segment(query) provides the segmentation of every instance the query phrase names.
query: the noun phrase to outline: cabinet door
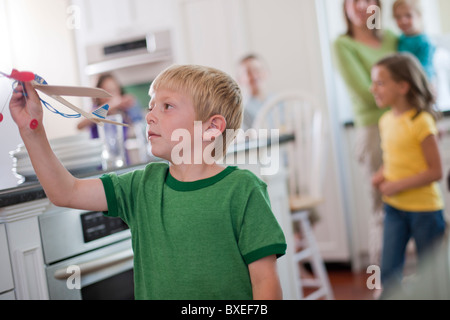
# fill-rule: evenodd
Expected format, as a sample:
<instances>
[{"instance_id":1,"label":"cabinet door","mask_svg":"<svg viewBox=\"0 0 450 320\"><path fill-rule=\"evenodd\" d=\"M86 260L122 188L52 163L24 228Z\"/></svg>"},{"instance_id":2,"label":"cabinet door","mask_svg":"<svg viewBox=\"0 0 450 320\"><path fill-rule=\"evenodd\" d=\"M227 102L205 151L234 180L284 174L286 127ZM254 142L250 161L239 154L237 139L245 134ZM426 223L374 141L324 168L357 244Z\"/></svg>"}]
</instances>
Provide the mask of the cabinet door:
<instances>
[{"instance_id":1,"label":"cabinet door","mask_svg":"<svg viewBox=\"0 0 450 320\"><path fill-rule=\"evenodd\" d=\"M134 0L133 8L134 12L133 16L135 28L144 32L149 32L163 30L170 30L174 28L176 23L176 6L177 2L174 0ZM132 5L133 1L126 1Z\"/></svg>"},{"instance_id":2,"label":"cabinet door","mask_svg":"<svg viewBox=\"0 0 450 320\"><path fill-rule=\"evenodd\" d=\"M137 35L142 35L150 32L169 29L173 28L175 17L175 0L117 0L113 1L107 0L72 0L74 8L78 12L80 25L76 30L78 34L82 36L83 45L109 42L114 41L122 41Z\"/></svg>"},{"instance_id":3,"label":"cabinet door","mask_svg":"<svg viewBox=\"0 0 450 320\"><path fill-rule=\"evenodd\" d=\"M2 223L0 226L0 271L1 269L0 276L0 294L6 291L13 289L13 280L11 266L10 262L9 251L7 242L5 226Z\"/></svg>"},{"instance_id":4,"label":"cabinet door","mask_svg":"<svg viewBox=\"0 0 450 320\"><path fill-rule=\"evenodd\" d=\"M92 1L74 0L72 2L74 7L78 12L81 25L76 30L77 32L81 32L83 36L83 41L90 44L94 43L114 41L119 37L126 37L134 25L135 13L133 6L134 2L129 2L125 0L115 0L114 2L107 0L96 0Z\"/></svg>"},{"instance_id":5,"label":"cabinet door","mask_svg":"<svg viewBox=\"0 0 450 320\"><path fill-rule=\"evenodd\" d=\"M185 0L179 2L179 8L183 22L181 27L183 36L184 48L188 62L215 67L234 75L236 67L235 63L243 51L244 44L244 37L240 20L240 3L235 0Z\"/></svg>"}]
</instances>

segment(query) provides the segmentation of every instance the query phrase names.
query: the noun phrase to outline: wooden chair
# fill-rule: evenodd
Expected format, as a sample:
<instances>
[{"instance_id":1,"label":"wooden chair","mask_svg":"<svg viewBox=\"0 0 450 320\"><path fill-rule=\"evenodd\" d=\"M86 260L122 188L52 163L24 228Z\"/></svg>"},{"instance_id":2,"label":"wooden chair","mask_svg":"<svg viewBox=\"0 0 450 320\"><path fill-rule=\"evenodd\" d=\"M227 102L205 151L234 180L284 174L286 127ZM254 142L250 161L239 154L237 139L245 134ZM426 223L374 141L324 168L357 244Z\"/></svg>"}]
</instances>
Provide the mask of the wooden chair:
<instances>
[{"instance_id":1,"label":"wooden chair","mask_svg":"<svg viewBox=\"0 0 450 320\"><path fill-rule=\"evenodd\" d=\"M317 299L322 298L333 299L333 295L326 270L311 224L311 212L323 201L322 194L322 186L324 162L324 142L325 138L323 113L314 99L303 93L293 92L285 92L275 96L263 105L254 121L253 128L258 129L280 129L280 135L293 135L295 139L280 150L280 164L285 166L288 176L289 203L291 211L292 224L295 232L288 234L301 235L295 239L289 239L288 243L296 243L297 250L293 255L294 262L299 268L299 277L297 285L300 299ZM308 279L304 277L306 269L300 267L307 262L311 263L313 277ZM311 293L309 288L317 288ZM310 294L304 296L308 290Z\"/></svg>"}]
</instances>

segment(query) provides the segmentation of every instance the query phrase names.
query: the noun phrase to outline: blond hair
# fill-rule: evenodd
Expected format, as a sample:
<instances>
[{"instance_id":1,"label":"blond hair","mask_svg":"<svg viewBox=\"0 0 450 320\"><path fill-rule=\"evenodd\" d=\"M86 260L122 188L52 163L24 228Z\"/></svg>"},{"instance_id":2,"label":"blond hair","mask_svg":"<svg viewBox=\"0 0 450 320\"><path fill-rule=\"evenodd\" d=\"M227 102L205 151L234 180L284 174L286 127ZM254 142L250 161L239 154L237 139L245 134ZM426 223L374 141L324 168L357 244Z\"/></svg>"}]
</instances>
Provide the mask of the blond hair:
<instances>
[{"instance_id":1,"label":"blond hair","mask_svg":"<svg viewBox=\"0 0 450 320\"><path fill-rule=\"evenodd\" d=\"M388 56L377 62L374 66L382 66L386 68L395 82L401 82L403 81L409 84L410 88L406 96L408 103L418 111L418 114L423 111L430 113L436 121L441 117L441 113L436 109L435 102L435 97L431 85L423 68L418 59L410 53L397 53Z\"/></svg>"},{"instance_id":2,"label":"blond hair","mask_svg":"<svg viewBox=\"0 0 450 320\"><path fill-rule=\"evenodd\" d=\"M396 9L402 5L406 5L410 7L414 10L420 15L422 15L421 4L420 6L420 1L416 0L396 0L393 4L393 12L394 16L395 14Z\"/></svg>"},{"instance_id":3,"label":"blond hair","mask_svg":"<svg viewBox=\"0 0 450 320\"><path fill-rule=\"evenodd\" d=\"M220 115L224 117L226 122L226 130L222 133L223 141L223 153L235 137L227 136L226 132L236 132L241 126L243 115L243 102L241 90L236 82L229 75L222 71L214 68L197 65L174 65L169 67L157 76L153 82L150 89L150 94L155 91L161 88L178 92L183 92L191 97L194 106L196 121L206 121L215 115Z\"/></svg>"}]
</instances>

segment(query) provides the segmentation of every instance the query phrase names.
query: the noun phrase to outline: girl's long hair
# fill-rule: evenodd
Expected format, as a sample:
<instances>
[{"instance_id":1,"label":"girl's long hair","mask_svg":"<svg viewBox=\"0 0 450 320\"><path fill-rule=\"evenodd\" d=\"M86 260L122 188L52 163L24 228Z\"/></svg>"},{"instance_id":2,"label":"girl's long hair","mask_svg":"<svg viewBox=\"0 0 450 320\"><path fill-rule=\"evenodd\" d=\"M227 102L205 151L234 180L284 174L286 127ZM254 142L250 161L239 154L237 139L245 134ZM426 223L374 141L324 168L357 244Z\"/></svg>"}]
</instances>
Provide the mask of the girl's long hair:
<instances>
[{"instance_id":1,"label":"girl's long hair","mask_svg":"<svg viewBox=\"0 0 450 320\"><path fill-rule=\"evenodd\" d=\"M353 26L351 21L347 13L346 6L348 1L351 1L349 0L344 0L343 3L343 10L347 28L347 30L345 34L352 38L354 37ZM373 34L374 34L376 38L381 39L382 37L380 30L379 30L376 28L373 29ZM376 0L376 5L381 9L382 7L381 2L380 0Z\"/></svg>"},{"instance_id":2,"label":"girl's long hair","mask_svg":"<svg viewBox=\"0 0 450 320\"><path fill-rule=\"evenodd\" d=\"M389 71L393 80L397 82L405 81L409 84L410 88L406 96L407 100L411 106L417 109L418 113L425 111L431 114L436 121L441 117L440 111L436 109L436 100L431 85L423 68L418 59L410 53L395 53L397 54L390 55L377 62L374 66L383 66Z\"/></svg>"}]
</instances>

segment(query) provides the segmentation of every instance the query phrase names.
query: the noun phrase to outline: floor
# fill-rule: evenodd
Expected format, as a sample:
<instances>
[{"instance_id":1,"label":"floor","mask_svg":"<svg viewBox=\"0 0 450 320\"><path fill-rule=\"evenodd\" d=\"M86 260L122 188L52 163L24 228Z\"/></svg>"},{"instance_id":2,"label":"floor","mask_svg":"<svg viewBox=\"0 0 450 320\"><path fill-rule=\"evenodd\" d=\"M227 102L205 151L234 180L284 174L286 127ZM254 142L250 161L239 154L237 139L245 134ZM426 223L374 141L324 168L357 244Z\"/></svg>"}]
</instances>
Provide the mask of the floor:
<instances>
[{"instance_id":1,"label":"floor","mask_svg":"<svg viewBox=\"0 0 450 320\"><path fill-rule=\"evenodd\" d=\"M368 288L366 283L370 274L362 273L354 273L348 265L334 264L327 264L326 266L330 282L333 292L334 300L376 300L375 295L376 297L377 291L368 289ZM316 289L311 288L305 289L304 294L306 297ZM303 269L304 274L309 272L307 270Z\"/></svg>"},{"instance_id":2,"label":"floor","mask_svg":"<svg viewBox=\"0 0 450 320\"><path fill-rule=\"evenodd\" d=\"M365 273L353 273L349 267L327 266L328 274L333 291L335 300L375 300L374 296L376 295L375 289L373 290L368 289L366 282L370 275Z\"/></svg>"}]
</instances>

